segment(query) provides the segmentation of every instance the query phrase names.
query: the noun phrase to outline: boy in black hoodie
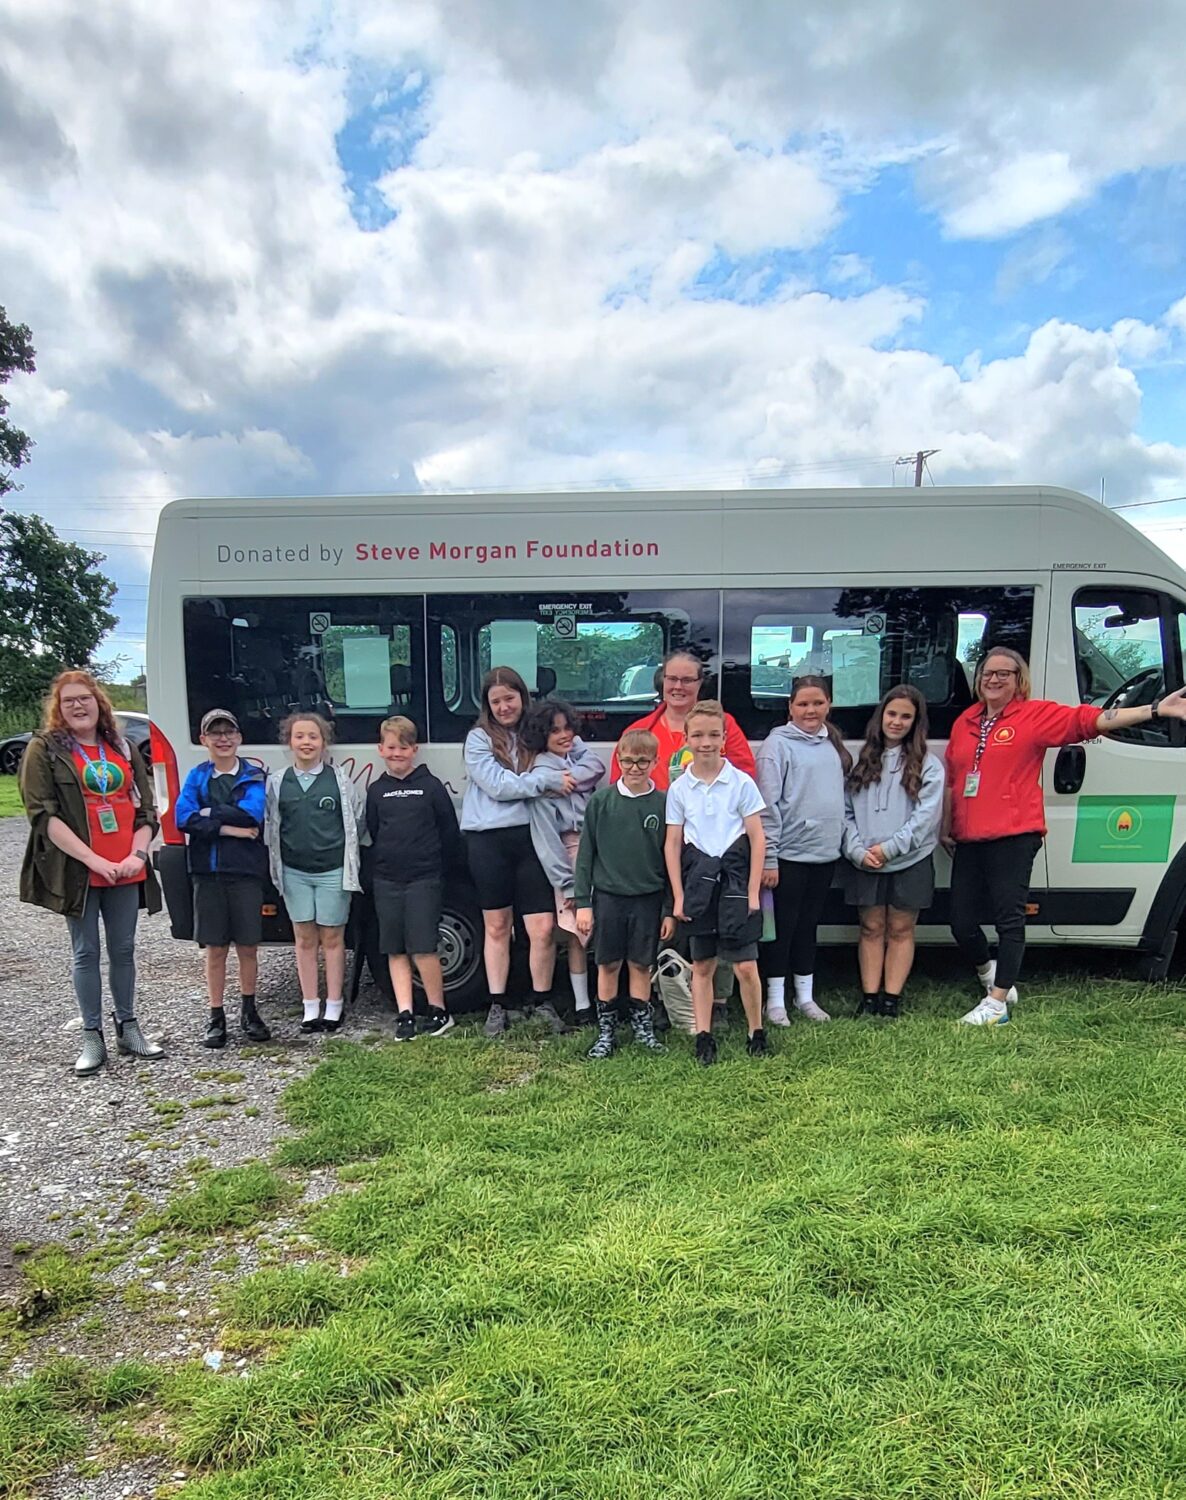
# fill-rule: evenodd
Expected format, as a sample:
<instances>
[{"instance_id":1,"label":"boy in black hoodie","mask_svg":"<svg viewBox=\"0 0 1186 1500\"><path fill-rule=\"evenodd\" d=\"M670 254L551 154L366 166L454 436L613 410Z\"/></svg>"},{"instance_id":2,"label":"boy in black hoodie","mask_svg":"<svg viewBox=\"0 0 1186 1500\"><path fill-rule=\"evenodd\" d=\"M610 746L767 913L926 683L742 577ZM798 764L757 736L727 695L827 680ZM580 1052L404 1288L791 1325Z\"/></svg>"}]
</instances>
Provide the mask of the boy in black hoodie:
<instances>
[{"instance_id":1,"label":"boy in black hoodie","mask_svg":"<svg viewBox=\"0 0 1186 1500\"><path fill-rule=\"evenodd\" d=\"M386 719L380 727L379 753L387 769L367 791L366 820L373 848L373 888L381 951L388 955L389 970L397 1004L396 1040L409 1041L415 1038L411 958L415 963L431 1009L424 1032L439 1036L455 1025L445 1007L442 972L437 950L445 871L460 855L460 834L455 809L443 784L425 766L416 764L418 739L415 725L402 715Z\"/></svg>"}]
</instances>

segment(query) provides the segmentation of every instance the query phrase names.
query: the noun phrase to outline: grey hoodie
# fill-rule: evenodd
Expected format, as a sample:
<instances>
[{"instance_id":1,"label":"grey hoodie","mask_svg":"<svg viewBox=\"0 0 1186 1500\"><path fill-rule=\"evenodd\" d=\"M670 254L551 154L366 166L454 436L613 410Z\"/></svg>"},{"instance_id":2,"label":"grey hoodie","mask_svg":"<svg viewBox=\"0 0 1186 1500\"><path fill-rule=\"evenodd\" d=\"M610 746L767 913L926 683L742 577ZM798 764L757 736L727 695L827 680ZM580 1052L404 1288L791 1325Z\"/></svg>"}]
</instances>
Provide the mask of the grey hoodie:
<instances>
[{"instance_id":1,"label":"grey hoodie","mask_svg":"<svg viewBox=\"0 0 1186 1500\"><path fill-rule=\"evenodd\" d=\"M843 765L825 727L812 735L789 723L772 730L756 754L756 779L767 807L760 815L766 837L766 869L776 868L779 860L826 864L840 856L844 823L845 801Z\"/></svg>"},{"instance_id":2,"label":"grey hoodie","mask_svg":"<svg viewBox=\"0 0 1186 1500\"><path fill-rule=\"evenodd\" d=\"M529 804L530 825L534 849L552 888L571 898L575 888L575 865L568 855L563 835L579 832L583 824L588 801L605 775L605 764L592 751L586 750L580 758L562 758L545 751L536 756L535 768L547 767L569 772L576 781L575 790L567 796L534 798Z\"/></svg>"},{"instance_id":3,"label":"grey hoodie","mask_svg":"<svg viewBox=\"0 0 1186 1500\"><path fill-rule=\"evenodd\" d=\"M886 873L908 868L929 856L938 842L945 775L940 759L930 753L925 757L918 800L909 799L901 784L902 748L898 746L883 752L881 780L855 792L847 792L843 853L858 869L870 847L879 844L887 862L876 873Z\"/></svg>"}]
</instances>

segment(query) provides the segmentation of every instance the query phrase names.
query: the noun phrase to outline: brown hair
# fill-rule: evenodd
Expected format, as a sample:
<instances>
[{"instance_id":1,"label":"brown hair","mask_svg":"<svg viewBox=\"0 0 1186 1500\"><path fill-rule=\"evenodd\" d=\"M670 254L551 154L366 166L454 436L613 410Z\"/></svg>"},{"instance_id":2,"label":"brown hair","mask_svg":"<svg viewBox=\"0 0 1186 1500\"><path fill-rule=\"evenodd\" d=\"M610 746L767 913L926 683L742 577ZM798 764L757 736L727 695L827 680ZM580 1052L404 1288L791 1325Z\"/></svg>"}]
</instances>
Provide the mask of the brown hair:
<instances>
[{"instance_id":1,"label":"brown hair","mask_svg":"<svg viewBox=\"0 0 1186 1500\"><path fill-rule=\"evenodd\" d=\"M810 687L816 688L824 694L830 709L833 697L828 678L815 674L807 674L794 678L788 704L788 721L790 707L801 690ZM852 756L845 745L839 730L827 716L824 723L828 736L840 759L843 771L846 777L850 772L853 764Z\"/></svg>"},{"instance_id":2,"label":"brown hair","mask_svg":"<svg viewBox=\"0 0 1186 1500\"><path fill-rule=\"evenodd\" d=\"M637 756L645 753L653 759L657 759L659 748L658 739L652 732L640 729L628 729L622 735L615 749L620 761L622 754L632 754Z\"/></svg>"},{"instance_id":3,"label":"brown hair","mask_svg":"<svg viewBox=\"0 0 1186 1500\"><path fill-rule=\"evenodd\" d=\"M886 747L883 728L884 712L889 703L898 699L909 701L915 709L915 719L901 746L903 753L901 780L903 789L911 800L917 801L921 789L923 767L927 751L926 737L928 728L926 700L917 688L908 684L898 684L885 694L867 723L865 743L848 778L849 788L854 792L880 782L883 756Z\"/></svg>"},{"instance_id":4,"label":"brown hair","mask_svg":"<svg viewBox=\"0 0 1186 1500\"><path fill-rule=\"evenodd\" d=\"M291 745L292 733L297 723L306 722L316 725L327 748L332 745L334 738L333 726L326 718L316 712L301 710L288 715L281 723L279 731L280 742L287 746Z\"/></svg>"},{"instance_id":5,"label":"brown hair","mask_svg":"<svg viewBox=\"0 0 1186 1500\"><path fill-rule=\"evenodd\" d=\"M114 718L114 708L105 690L91 674L82 670L64 670L53 679L43 703L42 730L61 742L72 740L73 734L65 721L60 704L60 690L69 684L85 687L96 699L99 708L97 734L114 749L124 739Z\"/></svg>"},{"instance_id":6,"label":"brown hair","mask_svg":"<svg viewBox=\"0 0 1186 1500\"><path fill-rule=\"evenodd\" d=\"M1023 656L1014 649L1006 647L993 647L986 651L976 670L974 682L974 689L977 699L983 703L981 684L985 665L993 656L1002 656L1010 660L1017 669L1017 684L1015 696L1025 701L1030 697L1032 686L1028 664Z\"/></svg>"},{"instance_id":7,"label":"brown hair","mask_svg":"<svg viewBox=\"0 0 1186 1500\"><path fill-rule=\"evenodd\" d=\"M688 725L694 717L706 717L718 720L724 723L725 712L720 702L716 700L708 699L695 702L687 715Z\"/></svg>"},{"instance_id":8,"label":"brown hair","mask_svg":"<svg viewBox=\"0 0 1186 1500\"><path fill-rule=\"evenodd\" d=\"M413 721L405 716L392 716L383 720L379 727L378 738L380 746L388 734L394 737L402 747L418 747L419 743L417 727Z\"/></svg>"},{"instance_id":9,"label":"brown hair","mask_svg":"<svg viewBox=\"0 0 1186 1500\"><path fill-rule=\"evenodd\" d=\"M579 731L578 717L571 705L560 699L547 699L533 705L524 715L520 722L519 738L522 749L533 758L547 750L547 740L555 729L558 717L575 733Z\"/></svg>"},{"instance_id":10,"label":"brown hair","mask_svg":"<svg viewBox=\"0 0 1186 1500\"><path fill-rule=\"evenodd\" d=\"M511 688L519 694L522 707L519 723L531 704L531 696L524 680L514 668L499 666L490 669L483 677L480 688L481 708L474 727L483 730L490 739L492 750L497 760L508 769L516 772L524 768L517 763L517 756L512 756L513 737L511 731L499 723L490 711L489 702L489 691L496 686Z\"/></svg>"}]
</instances>

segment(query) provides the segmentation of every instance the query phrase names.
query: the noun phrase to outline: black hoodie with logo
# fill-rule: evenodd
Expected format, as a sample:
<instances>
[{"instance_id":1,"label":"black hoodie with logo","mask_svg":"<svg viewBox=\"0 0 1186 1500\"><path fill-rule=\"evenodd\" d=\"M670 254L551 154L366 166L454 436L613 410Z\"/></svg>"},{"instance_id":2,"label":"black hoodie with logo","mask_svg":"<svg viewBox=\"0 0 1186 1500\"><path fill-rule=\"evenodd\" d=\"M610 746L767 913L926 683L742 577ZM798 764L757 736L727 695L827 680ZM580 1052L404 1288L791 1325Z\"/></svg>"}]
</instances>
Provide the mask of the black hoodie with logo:
<instances>
[{"instance_id":1,"label":"black hoodie with logo","mask_svg":"<svg viewBox=\"0 0 1186 1500\"><path fill-rule=\"evenodd\" d=\"M367 788L366 820L373 847L369 863L373 877L400 884L443 877L447 869L461 859L461 841L458 821L452 801L442 782L423 764L417 764L406 778L399 779L385 772Z\"/></svg>"}]
</instances>

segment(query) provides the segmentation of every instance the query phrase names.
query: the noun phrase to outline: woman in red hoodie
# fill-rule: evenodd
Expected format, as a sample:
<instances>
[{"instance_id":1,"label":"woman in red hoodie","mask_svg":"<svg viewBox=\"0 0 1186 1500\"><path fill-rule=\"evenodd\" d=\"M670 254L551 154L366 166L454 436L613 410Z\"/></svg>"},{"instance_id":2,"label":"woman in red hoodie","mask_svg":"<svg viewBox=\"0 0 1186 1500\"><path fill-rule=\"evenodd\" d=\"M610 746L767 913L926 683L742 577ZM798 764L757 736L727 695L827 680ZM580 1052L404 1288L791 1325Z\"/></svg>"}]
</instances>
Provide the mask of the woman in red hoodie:
<instances>
[{"instance_id":1,"label":"woman in red hoodie","mask_svg":"<svg viewBox=\"0 0 1186 1500\"><path fill-rule=\"evenodd\" d=\"M954 723L946 754L947 779L942 842L953 855L950 901L950 929L965 956L973 962L986 991L984 999L960 1019L968 1025L996 1025L1007 1021L1025 945L1025 908L1032 866L1046 831L1041 774L1045 751L1146 722L1155 717L1186 719L1186 688L1139 707L1101 709L1094 705L1070 706L1032 698L1028 665L1020 654L1006 647L989 650L976 673L976 701ZM998 956L991 961L982 923L988 920L997 928Z\"/></svg>"},{"instance_id":2,"label":"woman in red hoodie","mask_svg":"<svg viewBox=\"0 0 1186 1500\"><path fill-rule=\"evenodd\" d=\"M658 760L651 774L656 789L666 791L690 761L691 753L687 746L685 728L687 716L699 697L705 670L699 659L685 650L676 650L665 656L661 669L661 703L655 710L630 724L625 732L645 730L655 735L659 742ZM726 712L724 716L726 737L722 755L736 768L754 777L756 769L754 756L748 741L733 716ZM611 764L610 781L615 782L622 776L615 751Z\"/></svg>"}]
</instances>

